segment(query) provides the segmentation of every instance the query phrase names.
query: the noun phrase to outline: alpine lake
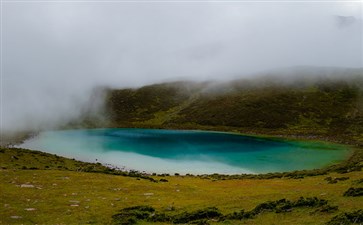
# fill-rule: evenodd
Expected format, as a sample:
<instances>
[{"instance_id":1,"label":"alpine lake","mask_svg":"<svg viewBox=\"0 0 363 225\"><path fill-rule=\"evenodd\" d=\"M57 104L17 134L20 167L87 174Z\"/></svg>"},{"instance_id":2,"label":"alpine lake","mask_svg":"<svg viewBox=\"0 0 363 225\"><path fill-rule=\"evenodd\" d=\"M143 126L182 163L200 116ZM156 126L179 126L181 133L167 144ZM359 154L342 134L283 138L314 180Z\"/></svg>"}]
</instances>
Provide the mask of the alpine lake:
<instances>
[{"instance_id":1,"label":"alpine lake","mask_svg":"<svg viewBox=\"0 0 363 225\"><path fill-rule=\"evenodd\" d=\"M253 174L290 171L319 168L344 160L349 156L350 151L347 147L328 143L309 141L300 141L252 136L247 136L233 133L202 131L120 128L105 129L90 129L46 131L40 133L35 137L26 141L17 147L32 149L89 162L98 162L123 169L154 173L205 174L219 173L224 174Z\"/></svg>"}]
</instances>

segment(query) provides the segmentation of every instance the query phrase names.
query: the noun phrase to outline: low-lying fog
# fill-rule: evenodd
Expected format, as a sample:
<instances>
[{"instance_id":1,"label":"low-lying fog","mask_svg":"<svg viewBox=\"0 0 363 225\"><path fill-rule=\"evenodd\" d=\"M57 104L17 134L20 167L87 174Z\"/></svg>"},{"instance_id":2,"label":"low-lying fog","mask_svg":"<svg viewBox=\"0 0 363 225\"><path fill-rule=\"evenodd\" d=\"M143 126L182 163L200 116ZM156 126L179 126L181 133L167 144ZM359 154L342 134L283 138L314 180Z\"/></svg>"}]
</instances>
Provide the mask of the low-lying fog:
<instances>
[{"instance_id":1,"label":"low-lying fog","mask_svg":"<svg viewBox=\"0 0 363 225\"><path fill-rule=\"evenodd\" d=\"M362 68L362 2L205 2L201 1L143 2L86 2L6 1L1 2L1 43L1 131L48 128L77 117L90 107L97 107L102 104L91 95L97 87L122 87L137 86L164 81L190 79L197 80L224 80L240 77L248 77L271 70L301 65L323 67Z\"/></svg>"}]
</instances>

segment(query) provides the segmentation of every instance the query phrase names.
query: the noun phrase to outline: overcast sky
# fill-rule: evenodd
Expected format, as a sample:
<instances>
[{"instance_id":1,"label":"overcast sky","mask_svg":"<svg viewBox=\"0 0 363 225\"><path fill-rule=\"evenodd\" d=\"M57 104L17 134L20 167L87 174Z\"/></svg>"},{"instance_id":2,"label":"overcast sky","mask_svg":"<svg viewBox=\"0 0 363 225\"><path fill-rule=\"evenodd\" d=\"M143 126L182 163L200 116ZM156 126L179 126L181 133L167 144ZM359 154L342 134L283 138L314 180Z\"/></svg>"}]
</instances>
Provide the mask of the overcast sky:
<instances>
[{"instance_id":1,"label":"overcast sky","mask_svg":"<svg viewBox=\"0 0 363 225\"><path fill-rule=\"evenodd\" d=\"M2 82L1 129L6 130L12 128L37 127L42 125L66 120L79 114L80 106L86 102L93 87L100 85L108 85L119 87L141 85L168 80L191 78L202 80L247 76L252 73L272 69L299 65L349 67L362 67L362 3L356 2L279 2L181 2L101 2L82 2L13 1L9 0L2 3Z\"/></svg>"}]
</instances>

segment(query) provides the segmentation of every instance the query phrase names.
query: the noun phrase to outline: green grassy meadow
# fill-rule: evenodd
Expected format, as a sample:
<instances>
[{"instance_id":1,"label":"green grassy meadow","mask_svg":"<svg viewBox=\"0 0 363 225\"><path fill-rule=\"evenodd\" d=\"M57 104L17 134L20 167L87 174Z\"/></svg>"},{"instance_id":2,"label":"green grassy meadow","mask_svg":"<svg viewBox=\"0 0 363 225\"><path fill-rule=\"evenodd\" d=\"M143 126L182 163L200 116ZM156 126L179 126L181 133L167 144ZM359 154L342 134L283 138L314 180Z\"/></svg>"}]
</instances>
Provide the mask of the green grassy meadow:
<instances>
[{"instance_id":1,"label":"green grassy meadow","mask_svg":"<svg viewBox=\"0 0 363 225\"><path fill-rule=\"evenodd\" d=\"M338 206L338 210L333 212L315 212L316 208L304 207L293 209L292 211L279 213L266 211L259 214L250 219L236 220L206 220L211 224L324 224L337 214L344 212L349 212L363 208L362 196L354 197L347 197L342 195L351 187L363 187L363 175L362 171L343 173L331 172L325 175L307 176L297 179L287 177L277 178L265 178L261 177L230 179L217 179L210 176L150 176L153 180L130 176L130 174L108 174L107 169L99 164L85 163L49 154L27 150L2 148L0 160L1 164L1 180L0 184L1 194L1 224L116 224L112 219L112 215L116 214L123 208L142 205L150 206L163 213L175 214L203 209L207 207L217 207L223 215L242 210L251 210L259 204L268 201L275 201L283 198L294 201L301 197L315 197L327 200L329 205ZM335 183L329 181L328 177L335 178L348 177ZM148 221L138 220L137 224L148 224ZM168 182L159 182L163 178ZM158 224L169 224L162 222Z\"/></svg>"}]
</instances>

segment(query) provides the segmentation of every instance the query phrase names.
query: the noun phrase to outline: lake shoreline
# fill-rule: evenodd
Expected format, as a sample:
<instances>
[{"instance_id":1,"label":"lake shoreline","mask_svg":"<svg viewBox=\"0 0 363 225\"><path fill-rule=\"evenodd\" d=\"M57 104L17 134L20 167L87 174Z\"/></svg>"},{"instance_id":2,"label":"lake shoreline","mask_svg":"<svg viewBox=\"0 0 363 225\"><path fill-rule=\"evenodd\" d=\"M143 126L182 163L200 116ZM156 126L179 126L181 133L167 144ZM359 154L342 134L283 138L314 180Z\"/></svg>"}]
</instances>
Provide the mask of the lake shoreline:
<instances>
[{"instance_id":1,"label":"lake shoreline","mask_svg":"<svg viewBox=\"0 0 363 225\"><path fill-rule=\"evenodd\" d=\"M338 162L332 162L325 166L319 168L293 171L283 172L272 172L253 174L251 175L257 175L283 173L290 173L302 171L305 173L308 171L313 171L320 170L329 171L331 167L338 167L343 165L343 167L352 162L356 163L356 159L360 159L362 157L356 157L362 155L362 151L359 147L351 146L344 144L342 145L352 150L349 155L344 159ZM228 130L230 131L222 130L224 131L218 130L211 130L189 129L176 129L179 130L184 130L188 131L192 130L197 131L210 131L220 133L227 133L231 134L249 136L256 137L265 138L282 141L292 140L305 141L310 141L323 143L328 144L332 144L332 142L328 142L325 140L316 139L316 137L310 137L310 139L304 139L300 136L292 138L288 135L286 140L285 136L281 136L261 134L241 133L235 130ZM233 174L235 173L227 174L221 174L224 176L230 176L241 175L241 173ZM115 168L112 164L108 164L108 166L106 162L105 166L107 166L110 168ZM72 128L72 130L77 130L77 128ZM198 174L201 175L207 175L205 174ZM139 126L134 128L140 128ZM69 131L70 129L64 129ZM102 127L97 129L103 129ZM116 168L119 167L121 166L116 166ZM124 126L120 128L125 128ZM147 174L152 174L151 172ZM26 140L30 138L24 139ZM210 173L207 174L211 175ZM33 135L34 138L34 132ZM156 128L159 129L161 128ZM32 136L27 136L30 137ZM215 174L217 173L212 173Z\"/></svg>"}]
</instances>

